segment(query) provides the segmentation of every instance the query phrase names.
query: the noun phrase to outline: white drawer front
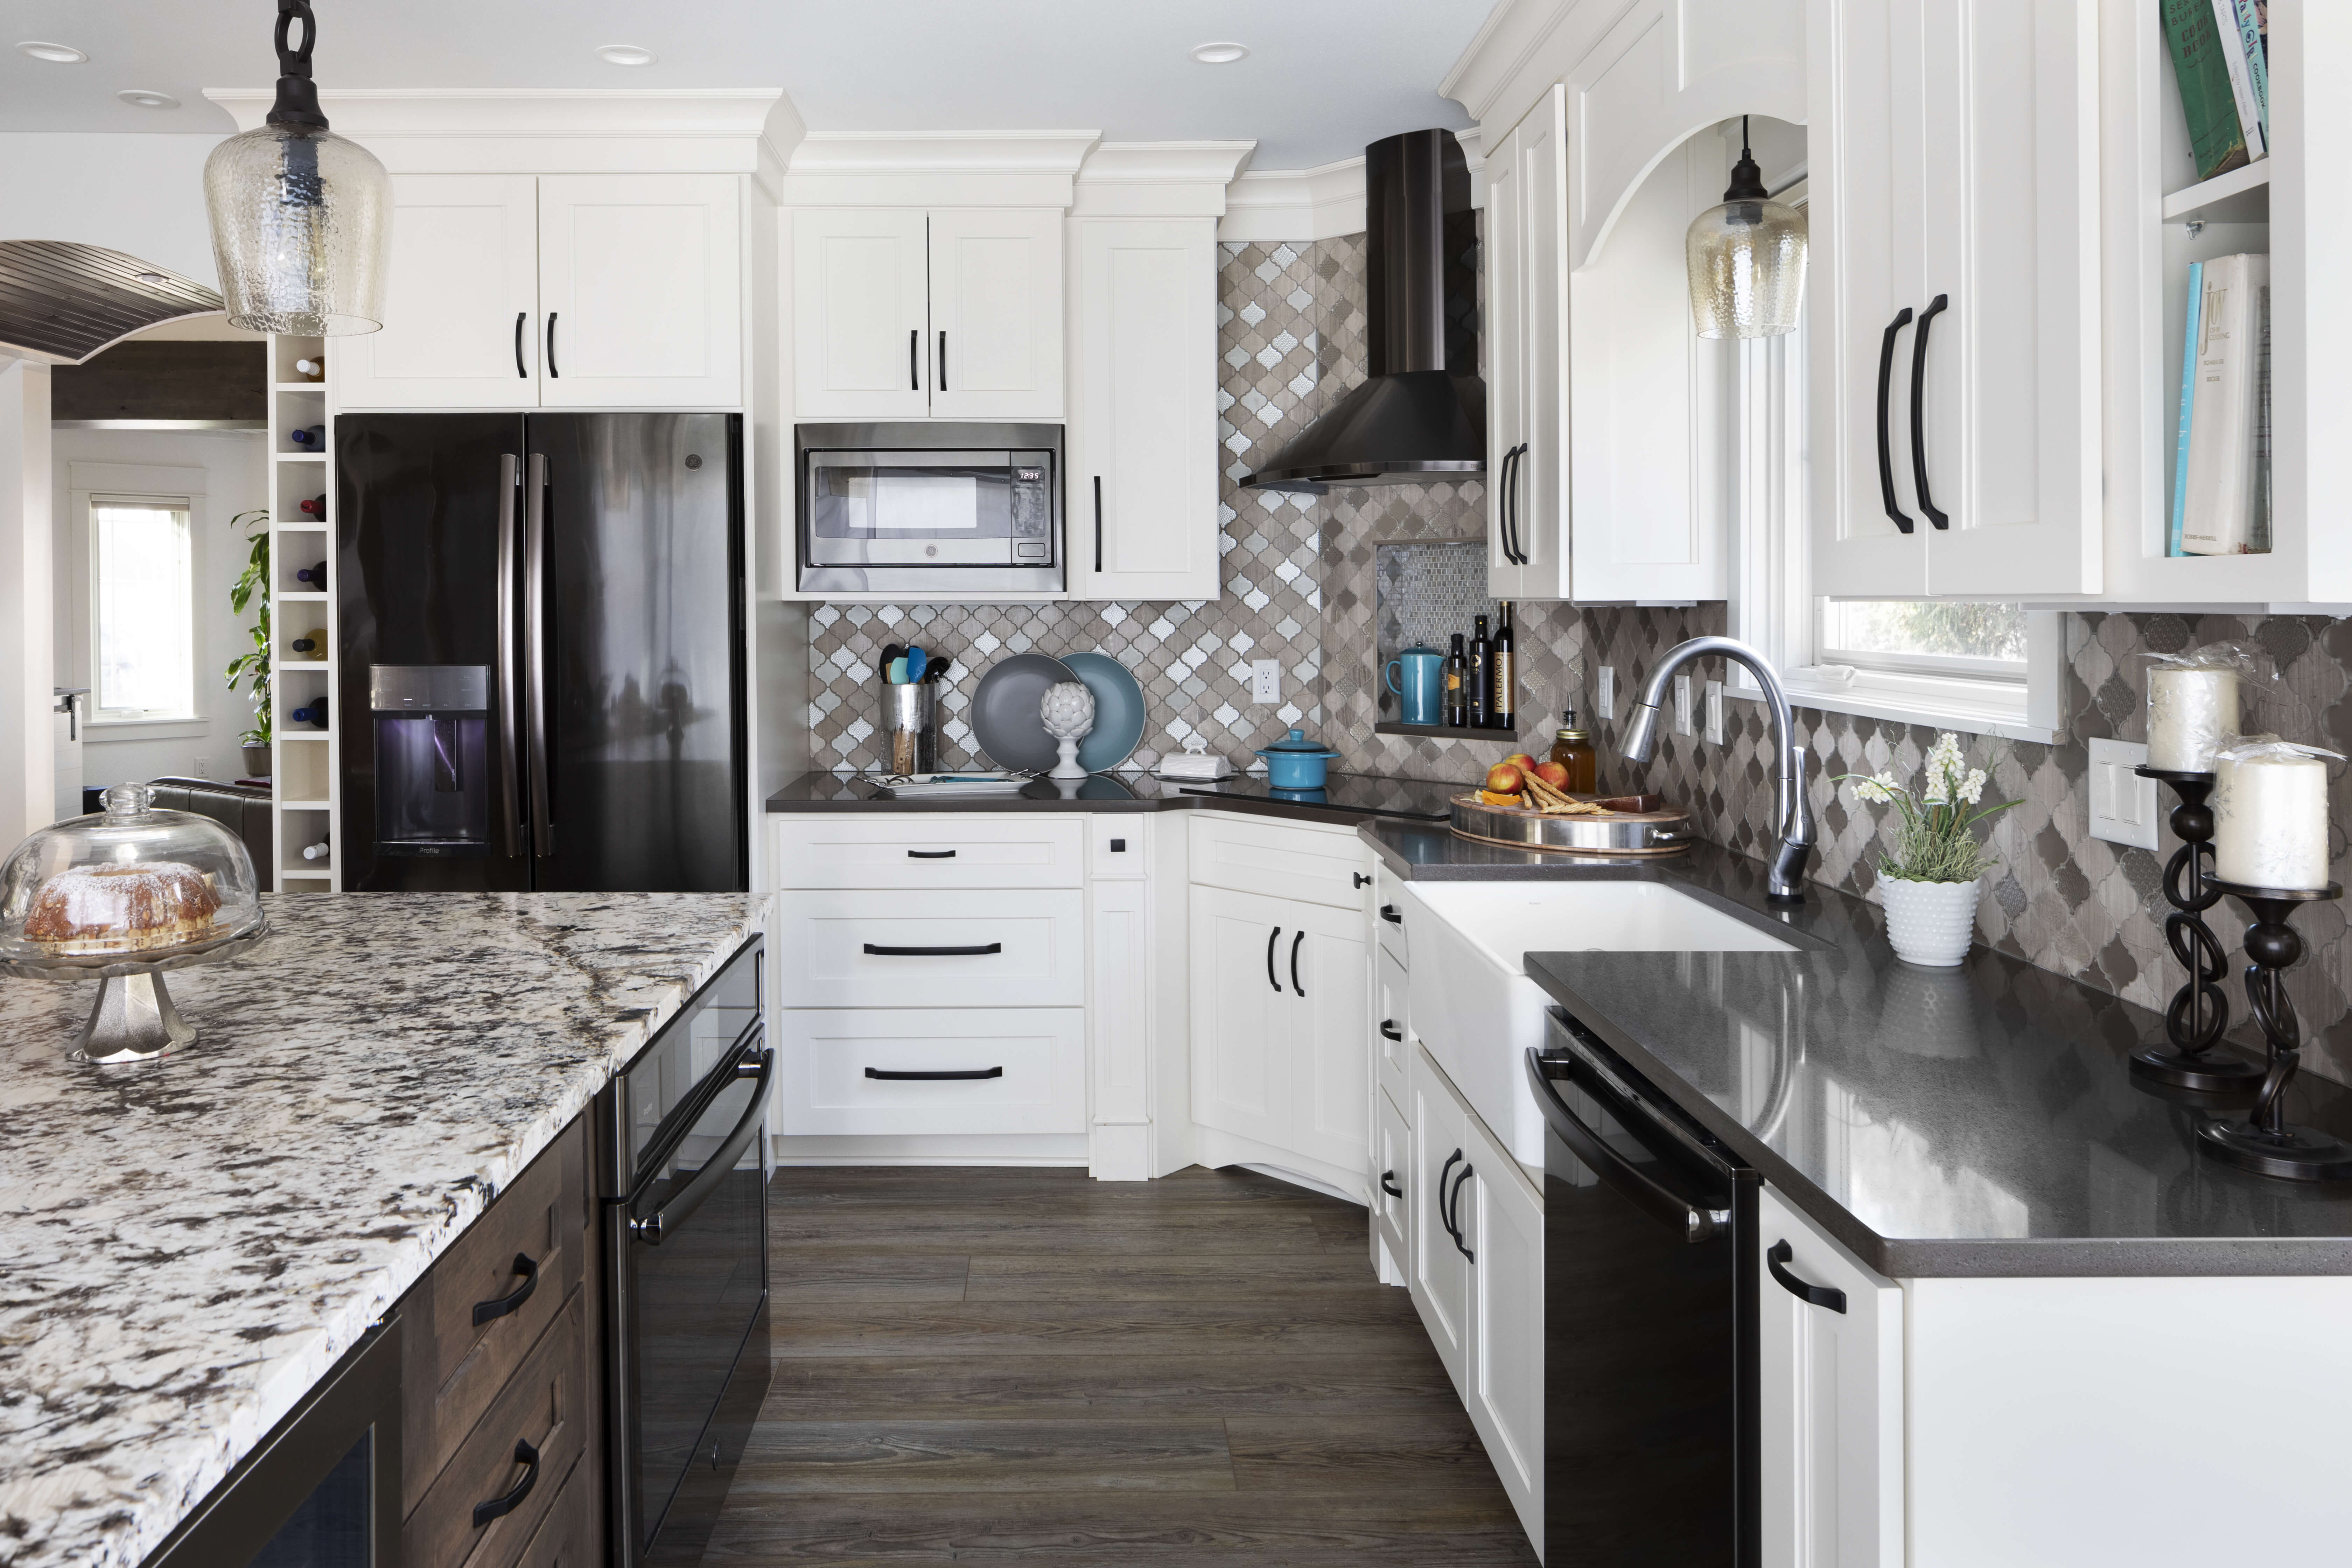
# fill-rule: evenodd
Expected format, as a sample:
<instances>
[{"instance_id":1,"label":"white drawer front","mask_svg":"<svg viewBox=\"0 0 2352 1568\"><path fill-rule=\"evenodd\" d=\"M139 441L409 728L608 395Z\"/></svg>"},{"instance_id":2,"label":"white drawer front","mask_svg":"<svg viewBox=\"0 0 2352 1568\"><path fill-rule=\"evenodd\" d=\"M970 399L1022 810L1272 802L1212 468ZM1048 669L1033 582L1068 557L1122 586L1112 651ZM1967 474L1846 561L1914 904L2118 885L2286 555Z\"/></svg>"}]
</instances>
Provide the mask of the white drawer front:
<instances>
[{"instance_id":1,"label":"white drawer front","mask_svg":"<svg viewBox=\"0 0 2352 1568\"><path fill-rule=\"evenodd\" d=\"M775 956L781 1005L785 1007L1076 1006L1084 1005L1084 894L1078 891L954 890L942 892L794 891L777 896Z\"/></svg>"},{"instance_id":2,"label":"white drawer front","mask_svg":"<svg viewBox=\"0 0 2352 1568\"><path fill-rule=\"evenodd\" d=\"M975 817L911 813L892 816L775 815L771 817L771 847L778 888L790 889L946 889L1079 888L1082 884L1087 826L1082 816L1038 814Z\"/></svg>"},{"instance_id":3,"label":"white drawer front","mask_svg":"<svg viewBox=\"0 0 2352 1568\"><path fill-rule=\"evenodd\" d=\"M1407 1026L1407 975L1384 947L1376 963L1375 1028L1374 1052L1380 1085L1400 1108L1411 1104L1409 1065L1413 1037Z\"/></svg>"},{"instance_id":4,"label":"white drawer front","mask_svg":"<svg viewBox=\"0 0 2352 1568\"><path fill-rule=\"evenodd\" d=\"M1151 823L1150 816L1138 813L1087 814L1092 874L1097 881L1111 879L1142 879L1149 874Z\"/></svg>"},{"instance_id":5,"label":"white drawer front","mask_svg":"<svg viewBox=\"0 0 2352 1568\"><path fill-rule=\"evenodd\" d=\"M1086 1130L1082 1008L790 1010L776 1016L785 1083L780 1131L787 1135L877 1135L971 1133L1083 1133ZM984 1077L879 1077L904 1074L990 1073Z\"/></svg>"},{"instance_id":6,"label":"white drawer front","mask_svg":"<svg viewBox=\"0 0 2352 1568\"><path fill-rule=\"evenodd\" d=\"M1201 815L1190 821L1190 879L1192 882L1274 897L1302 900L1348 909L1364 909L1370 882L1370 851L1352 831L1237 816Z\"/></svg>"}]
</instances>

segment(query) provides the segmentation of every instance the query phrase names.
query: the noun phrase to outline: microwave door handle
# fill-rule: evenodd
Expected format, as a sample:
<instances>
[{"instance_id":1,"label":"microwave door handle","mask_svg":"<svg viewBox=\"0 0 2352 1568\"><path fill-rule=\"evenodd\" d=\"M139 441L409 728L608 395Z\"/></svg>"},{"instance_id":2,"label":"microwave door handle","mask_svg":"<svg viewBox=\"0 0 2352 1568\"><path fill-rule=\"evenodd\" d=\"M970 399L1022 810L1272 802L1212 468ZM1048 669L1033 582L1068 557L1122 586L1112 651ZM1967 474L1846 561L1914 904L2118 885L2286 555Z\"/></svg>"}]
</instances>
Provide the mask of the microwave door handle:
<instances>
[{"instance_id":1,"label":"microwave door handle","mask_svg":"<svg viewBox=\"0 0 2352 1568\"><path fill-rule=\"evenodd\" d=\"M547 458L543 453L530 454L525 489L524 573L526 703L532 855L542 859L552 855L552 828L548 769L545 668L545 608Z\"/></svg>"},{"instance_id":2,"label":"microwave door handle","mask_svg":"<svg viewBox=\"0 0 2352 1568\"><path fill-rule=\"evenodd\" d=\"M627 1220L631 1237L654 1246L684 1225L712 1194L742 1156L763 1123L774 1072L775 1051L763 1046L753 1058L740 1058L735 1068L736 1077L752 1076L756 1080L750 1105L716 1153L708 1160L688 1184L651 1216Z\"/></svg>"},{"instance_id":3,"label":"microwave door handle","mask_svg":"<svg viewBox=\"0 0 2352 1568\"><path fill-rule=\"evenodd\" d=\"M501 848L507 857L519 857L523 853L520 830L520 805L519 785L517 639L515 623L517 580L517 499L520 468L516 454L500 455L497 633L499 654L499 737L502 772L499 799Z\"/></svg>"},{"instance_id":4,"label":"microwave door handle","mask_svg":"<svg viewBox=\"0 0 2352 1568\"><path fill-rule=\"evenodd\" d=\"M1709 1241L1728 1228L1732 1215L1726 1210L1710 1208L1675 1193L1608 1146L1604 1140L1570 1110L1543 1068L1541 1057L1532 1048L1528 1053L1527 1067L1545 1121L1576 1156L1592 1169L1601 1181L1643 1212L1681 1232L1685 1242L1695 1244Z\"/></svg>"}]
</instances>

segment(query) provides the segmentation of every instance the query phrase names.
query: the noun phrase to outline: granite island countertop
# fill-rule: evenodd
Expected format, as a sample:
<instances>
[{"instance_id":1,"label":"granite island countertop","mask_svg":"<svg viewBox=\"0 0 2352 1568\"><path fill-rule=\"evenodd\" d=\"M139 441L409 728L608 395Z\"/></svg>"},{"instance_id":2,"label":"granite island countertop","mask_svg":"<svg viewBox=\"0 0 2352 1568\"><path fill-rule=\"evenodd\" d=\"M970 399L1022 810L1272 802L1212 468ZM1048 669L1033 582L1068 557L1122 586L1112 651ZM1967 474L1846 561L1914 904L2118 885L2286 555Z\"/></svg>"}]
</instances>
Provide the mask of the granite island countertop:
<instances>
[{"instance_id":1,"label":"granite island countertop","mask_svg":"<svg viewBox=\"0 0 2352 1568\"><path fill-rule=\"evenodd\" d=\"M1601 1042L1866 1263L1889 1278L2352 1274L2352 1186L2266 1180L2200 1154L2194 1127L2205 1115L2244 1115L2244 1102L2166 1093L2132 1077L2129 1053L2164 1036L2158 1014L1980 945L1956 970L1920 969L1893 956L1878 906L1814 884L1804 904L1784 910L1765 901L1763 864L1702 842L1683 857L1588 861L1461 840L1444 829L1380 821L1359 828L1391 877L1420 880L1657 879L1752 922L1788 933L1798 951L1780 952L1528 952L1525 973ZM2289 1090L2291 1119L2352 1135L2352 1091L2305 1073ZM2232 976L2231 1012L2243 1026L2246 1006Z\"/></svg>"},{"instance_id":2,"label":"granite island countertop","mask_svg":"<svg viewBox=\"0 0 2352 1568\"><path fill-rule=\"evenodd\" d=\"M89 984L0 983L0 1566L132 1568L184 1519L755 930L765 899L749 894L265 894L274 934L238 962L173 973L173 996L200 1038L154 1064L98 1068L66 1058L94 994Z\"/></svg>"}]
</instances>

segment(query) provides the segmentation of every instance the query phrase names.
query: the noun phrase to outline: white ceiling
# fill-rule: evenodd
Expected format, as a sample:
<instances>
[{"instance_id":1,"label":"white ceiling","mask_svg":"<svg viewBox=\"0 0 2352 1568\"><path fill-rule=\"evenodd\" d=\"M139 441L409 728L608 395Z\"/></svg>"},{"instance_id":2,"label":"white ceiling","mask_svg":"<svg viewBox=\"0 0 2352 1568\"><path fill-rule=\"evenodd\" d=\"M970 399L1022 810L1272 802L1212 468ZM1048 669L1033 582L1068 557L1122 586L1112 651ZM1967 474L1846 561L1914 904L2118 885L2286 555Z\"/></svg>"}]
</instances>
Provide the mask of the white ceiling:
<instances>
[{"instance_id":1,"label":"white ceiling","mask_svg":"<svg viewBox=\"0 0 2352 1568\"><path fill-rule=\"evenodd\" d=\"M315 72L323 88L783 88L813 131L1099 130L1112 141L1256 139L1258 169L1305 168L1359 153L1366 142L1405 130L1470 123L1434 87L1487 15L1487 0L314 0L320 26ZM228 115L201 98L204 88L263 87L275 78L273 0L8 0L0 9L0 131L228 132ZM89 55L87 64L36 62L12 47L27 38L68 44ZM628 69L602 63L592 51L604 44L639 45L657 56L654 65ZM1235 40L1253 51L1240 63L1210 68L1190 59L1194 45ZM141 110L115 100L124 89L155 89L179 99L178 110Z\"/></svg>"}]
</instances>

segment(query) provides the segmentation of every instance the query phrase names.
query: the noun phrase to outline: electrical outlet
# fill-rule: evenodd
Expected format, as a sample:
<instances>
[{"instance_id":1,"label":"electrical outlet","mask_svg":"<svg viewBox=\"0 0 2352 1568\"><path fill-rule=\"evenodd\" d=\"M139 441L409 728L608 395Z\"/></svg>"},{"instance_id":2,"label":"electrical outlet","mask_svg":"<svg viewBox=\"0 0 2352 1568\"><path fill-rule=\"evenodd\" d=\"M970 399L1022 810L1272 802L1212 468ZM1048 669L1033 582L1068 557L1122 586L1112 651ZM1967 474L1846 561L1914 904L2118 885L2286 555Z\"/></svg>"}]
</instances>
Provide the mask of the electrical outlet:
<instances>
[{"instance_id":1,"label":"electrical outlet","mask_svg":"<svg viewBox=\"0 0 2352 1568\"><path fill-rule=\"evenodd\" d=\"M2147 747L2140 743L2093 738L2089 742L2088 774L2089 795L2088 829L2093 837L2153 850L2157 847L2158 823L2156 781L2137 776L2131 770L2146 763Z\"/></svg>"},{"instance_id":2,"label":"electrical outlet","mask_svg":"<svg viewBox=\"0 0 2352 1568\"><path fill-rule=\"evenodd\" d=\"M1259 659L1252 662L1252 702L1258 704L1278 702L1281 697L1281 670L1279 661L1275 659Z\"/></svg>"},{"instance_id":3,"label":"electrical outlet","mask_svg":"<svg viewBox=\"0 0 2352 1568\"><path fill-rule=\"evenodd\" d=\"M1598 668L1597 677L1596 702L1599 710L1598 718L1613 722L1615 715L1616 682L1613 667L1603 666Z\"/></svg>"},{"instance_id":4,"label":"electrical outlet","mask_svg":"<svg viewBox=\"0 0 2352 1568\"><path fill-rule=\"evenodd\" d=\"M1705 687L1705 700L1703 738L1707 744L1719 746L1725 743L1726 726L1725 690L1724 683L1719 680L1709 680Z\"/></svg>"},{"instance_id":5,"label":"electrical outlet","mask_svg":"<svg viewBox=\"0 0 2352 1568\"><path fill-rule=\"evenodd\" d=\"M194 777L209 780L215 776L211 772L211 758L200 755L194 758Z\"/></svg>"},{"instance_id":6,"label":"electrical outlet","mask_svg":"<svg viewBox=\"0 0 2352 1568\"><path fill-rule=\"evenodd\" d=\"M1677 676L1675 680L1674 696L1675 731L1677 734L1687 735L1693 733L1693 691L1692 678L1686 674Z\"/></svg>"}]
</instances>

